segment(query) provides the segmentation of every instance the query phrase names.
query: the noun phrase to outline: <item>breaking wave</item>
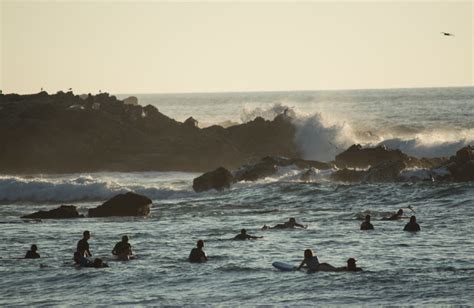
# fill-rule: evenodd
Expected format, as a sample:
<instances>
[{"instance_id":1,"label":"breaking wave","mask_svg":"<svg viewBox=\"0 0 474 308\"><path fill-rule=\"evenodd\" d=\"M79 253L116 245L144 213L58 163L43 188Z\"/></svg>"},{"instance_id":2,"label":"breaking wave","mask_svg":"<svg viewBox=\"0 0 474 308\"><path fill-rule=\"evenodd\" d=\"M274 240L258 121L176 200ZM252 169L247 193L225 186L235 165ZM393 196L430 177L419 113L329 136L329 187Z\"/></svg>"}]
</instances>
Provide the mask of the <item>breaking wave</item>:
<instances>
[{"instance_id":1,"label":"breaking wave","mask_svg":"<svg viewBox=\"0 0 474 308\"><path fill-rule=\"evenodd\" d=\"M258 116L270 120L279 114L285 113L289 116L296 127L295 143L303 158L321 161L329 161L334 160L335 156L348 148L351 144L361 144L365 146L371 146L384 145L393 149L399 149L408 155L420 158L425 157L438 157L454 155L456 151L463 147L474 143L474 128L451 129L439 128L427 128L421 123L415 123L411 125L406 125L387 127L380 123L365 123L364 127L376 127L369 130L358 127L362 125L346 120L344 115L330 114L321 112L305 113L300 112L293 107L279 103L263 108L244 108L241 115L242 122L247 122Z\"/></svg>"},{"instance_id":2,"label":"breaking wave","mask_svg":"<svg viewBox=\"0 0 474 308\"><path fill-rule=\"evenodd\" d=\"M187 196L193 194L192 190L178 189L171 187L155 187L148 185L131 185L121 184L111 181L105 181L93 178L89 176L83 177L82 176L70 179L56 179L26 178L10 176L2 176L0 179L0 202L69 202L92 201L100 201L108 199L120 193L124 193L130 191L147 196L152 199L166 199L176 197Z\"/></svg>"}]
</instances>

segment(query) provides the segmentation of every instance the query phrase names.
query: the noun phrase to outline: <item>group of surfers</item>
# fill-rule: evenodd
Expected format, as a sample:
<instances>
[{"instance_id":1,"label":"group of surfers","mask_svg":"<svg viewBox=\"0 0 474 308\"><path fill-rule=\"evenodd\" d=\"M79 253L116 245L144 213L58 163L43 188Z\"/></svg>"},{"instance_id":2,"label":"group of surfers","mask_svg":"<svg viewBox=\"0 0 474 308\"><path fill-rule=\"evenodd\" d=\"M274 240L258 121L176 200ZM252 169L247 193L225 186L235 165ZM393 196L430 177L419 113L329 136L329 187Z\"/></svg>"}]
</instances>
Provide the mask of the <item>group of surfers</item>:
<instances>
[{"instance_id":1,"label":"group of surfers","mask_svg":"<svg viewBox=\"0 0 474 308\"><path fill-rule=\"evenodd\" d=\"M294 269L300 270L305 265L310 272L319 271L363 271L356 266L356 260L353 258L348 258L346 267L335 267L327 263L320 263L318 258L311 249L304 250L304 258L300 265ZM88 241L91 235L89 231L84 231L82 239L78 241L76 251L73 258L76 266L85 267L103 268L109 266L100 258L96 258L91 262L92 252L91 254ZM128 236L124 234L120 242L116 243L111 253L119 260L126 261L134 258L131 245ZM188 258L189 262L200 263L208 261L208 258L203 249L204 245L204 240L198 240L196 247L191 250ZM297 227L305 229L308 226L297 223L295 218L291 217L288 221L271 227L264 225L261 230L280 229L292 229ZM420 227L416 220L416 216L411 216L409 222L405 225L404 230L413 232L420 231ZM246 229L241 229L241 232L234 237L233 240L243 240L264 238L261 236L248 235ZM360 226L360 230L371 230L375 228L370 221L372 216L366 214L364 222ZM30 250L25 255L25 259L36 258L40 258L37 245L32 245ZM404 218L403 213L403 209L399 209L396 213L388 217L383 218L382 220L396 220Z\"/></svg>"},{"instance_id":2,"label":"group of surfers","mask_svg":"<svg viewBox=\"0 0 474 308\"><path fill-rule=\"evenodd\" d=\"M416 220L416 216L412 215L409 219L410 219L408 223L405 226L403 230L406 231L413 232L417 232L421 230L420 226L419 225ZM373 224L371 222L371 216L366 214L365 219L360 226L360 230L373 230L374 228ZM396 213L392 214L391 216L382 218L382 220L396 220L403 219L408 217L403 216L404 212L403 209L399 209Z\"/></svg>"}]
</instances>

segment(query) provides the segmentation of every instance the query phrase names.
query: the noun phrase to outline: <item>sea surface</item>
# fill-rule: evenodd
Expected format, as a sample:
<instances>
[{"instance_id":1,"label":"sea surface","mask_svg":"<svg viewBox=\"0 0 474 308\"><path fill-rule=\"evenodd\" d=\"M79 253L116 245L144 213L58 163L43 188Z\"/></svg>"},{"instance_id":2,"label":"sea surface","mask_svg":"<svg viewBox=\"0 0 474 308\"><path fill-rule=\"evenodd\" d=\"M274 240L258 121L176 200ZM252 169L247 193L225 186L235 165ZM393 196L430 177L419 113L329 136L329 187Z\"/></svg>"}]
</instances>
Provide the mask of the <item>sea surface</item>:
<instances>
[{"instance_id":1,"label":"sea surface","mask_svg":"<svg viewBox=\"0 0 474 308\"><path fill-rule=\"evenodd\" d=\"M300 180L301 171L290 166L280 169L275 176L252 183L238 183L225 192L211 191L197 194L192 191L192 181L199 173L167 172L62 174L0 175L0 252L0 307L67 305L81 306L212 305L342 305L474 305L474 239L472 235L474 216L474 183L449 183L418 181L377 184L351 184L330 182L326 176L332 171L316 172L306 183ZM307 158L329 160L347 145L357 142L367 145L383 144L399 148L416 156L452 155L462 146L474 143L474 88L457 88L299 92L192 94L134 94L142 105L153 104L164 114L182 121L191 115L204 126L231 121L239 124L260 115L268 119L281 112L291 112L298 128L295 142ZM19 217L39 210L48 210L63 204L74 204L82 214L117 194L131 190L149 197L154 201L148 218L89 218L62 220L25 221ZM348 257L355 257L363 272L322 272L309 274L305 271L281 272L271 266L273 261L283 261L298 265L306 248L312 249L322 262L343 267ZM90 230L92 237L89 241L93 255L104 258L110 265L106 269L75 268L71 257L84 230ZM127 262L114 261L110 251L123 234L128 234L137 259ZM402 231L407 220L385 221L380 220L400 208L405 208L405 216L416 215L422 231L414 234ZM189 264L186 258L198 239L204 239L209 262L202 264ZM261 231L261 226L285 222L290 216L309 227L305 229ZM244 241L229 240L243 228L264 239ZM42 258L37 260L21 259L32 244L37 244ZM359 231L361 217L372 214L373 231Z\"/></svg>"}]
</instances>

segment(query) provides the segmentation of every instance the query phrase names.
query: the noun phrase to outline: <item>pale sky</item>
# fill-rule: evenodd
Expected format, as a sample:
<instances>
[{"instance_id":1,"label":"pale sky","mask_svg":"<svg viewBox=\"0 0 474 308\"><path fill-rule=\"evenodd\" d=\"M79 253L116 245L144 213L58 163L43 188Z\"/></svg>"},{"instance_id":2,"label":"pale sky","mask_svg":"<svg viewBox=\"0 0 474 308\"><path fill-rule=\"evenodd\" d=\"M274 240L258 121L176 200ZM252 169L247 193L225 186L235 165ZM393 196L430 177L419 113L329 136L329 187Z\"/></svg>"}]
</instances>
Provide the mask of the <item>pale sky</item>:
<instances>
[{"instance_id":1,"label":"pale sky","mask_svg":"<svg viewBox=\"0 0 474 308\"><path fill-rule=\"evenodd\" d=\"M190 3L110 1L22 1L1 0L0 87L4 92L35 93L42 87L49 92L73 88L75 93L106 91L114 93L217 92L240 91L267 91L452 86L474 86L473 36L474 32L474 6L472 1L458 2L340 2L270 3L194 2ZM456 33L454 37L444 37L440 31Z\"/></svg>"}]
</instances>

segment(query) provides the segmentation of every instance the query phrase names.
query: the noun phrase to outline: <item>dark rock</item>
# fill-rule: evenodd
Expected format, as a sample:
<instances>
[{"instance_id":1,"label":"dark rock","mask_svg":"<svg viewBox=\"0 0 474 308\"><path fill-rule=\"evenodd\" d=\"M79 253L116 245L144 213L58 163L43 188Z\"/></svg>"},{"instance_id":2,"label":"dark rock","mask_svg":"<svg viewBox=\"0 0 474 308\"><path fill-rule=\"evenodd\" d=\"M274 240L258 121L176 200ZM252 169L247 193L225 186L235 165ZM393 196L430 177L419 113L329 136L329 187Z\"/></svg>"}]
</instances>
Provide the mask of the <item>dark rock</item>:
<instances>
[{"instance_id":1,"label":"dark rock","mask_svg":"<svg viewBox=\"0 0 474 308\"><path fill-rule=\"evenodd\" d=\"M189 118L184 121L186 122L183 122L183 125L187 127L197 128L198 126L198 121L193 118L194 117L189 117Z\"/></svg>"},{"instance_id":2,"label":"dark rock","mask_svg":"<svg viewBox=\"0 0 474 308\"><path fill-rule=\"evenodd\" d=\"M222 190L226 188L230 188L230 186L234 180L233 176L226 168L220 167L215 170L210 172L205 173L197 178L193 179L193 188L195 192L201 192L206 191L212 189L218 190Z\"/></svg>"},{"instance_id":3,"label":"dark rock","mask_svg":"<svg viewBox=\"0 0 474 308\"><path fill-rule=\"evenodd\" d=\"M456 155L450 158L450 162L447 166L449 170L454 181L474 181L474 146L466 146L456 152Z\"/></svg>"},{"instance_id":4,"label":"dark rock","mask_svg":"<svg viewBox=\"0 0 474 308\"><path fill-rule=\"evenodd\" d=\"M61 205L60 207L52 210L46 211L39 211L32 214L27 215L20 217L22 218L39 219L60 219L77 218L81 218L85 216L79 214L75 206L69 205Z\"/></svg>"},{"instance_id":5,"label":"dark rock","mask_svg":"<svg viewBox=\"0 0 474 308\"><path fill-rule=\"evenodd\" d=\"M6 94L0 97L0 139L2 143L0 154L0 173L49 173L109 171L208 171L222 166L230 170L237 168L243 164L254 163L256 159L267 155L293 157L299 157L294 141L295 127L287 116L278 116L271 122L260 117L250 122L226 128L215 126L202 129L196 126L196 122L191 118L183 123L176 121L159 112L155 107L127 104L106 93L101 93L97 95L77 96L70 92L60 92L52 95L43 92L31 95ZM71 106L80 110L71 111Z\"/></svg>"},{"instance_id":6,"label":"dark rock","mask_svg":"<svg viewBox=\"0 0 474 308\"><path fill-rule=\"evenodd\" d=\"M343 168L345 169L338 170L331 174L330 178L334 181L345 182L358 182L362 181L362 179L366 172L364 171L351 169Z\"/></svg>"},{"instance_id":7,"label":"dark rock","mask_svg":"<svg viewBox=\"0 0 474 308\"><path fill-rule=\"evenodd\" d=\"M128 192L125 194L120 194L112 198L101 205L93 209L89 209L88 214L89 217L98 217L121 216L147 216L150 212L150 205L152 202L149 198L132 192Z\"/></svg>"},{"instance_id":8,"label":"dark rock","mask_svg":"<svg viewBox=\"0 0 474 308\"><path fill-rule=\"evenodd\" d=\"M251 166L249 166L237 171L235 176L238 181L253 181L273 175L278 170L276 165L268 162L261 162Z\"/></svg>"},{"instance_id":9,"label":"dark rock","mask_svg":"<svg viewBox=\"0 0 474 308\"><path fill-rule=\"evenodd\" d=\"M398 150L387 149L385 146L379 146L372 148L362 148L362 146L358 144L359 145L353 145L343 152L337 155L335 161L336 165L340 168L367 168L371 166L374 166L384 161L395 161L400 160L405 161L409 161L410 157Z\"/></svg>"},{"instance_id":10,"label":"dark rock","mask_svg":"<svg viewBox=\"0 0 474 308\"><path fill-rule=\"evenodd\" d=\"M408 166L401 160L397 160L395 161L384 161L372 167L365 173L363 177L363 181L370 182L391 182L398 181L400 176L400 172Z\"/></svg>"}]
</instances>

